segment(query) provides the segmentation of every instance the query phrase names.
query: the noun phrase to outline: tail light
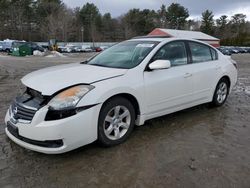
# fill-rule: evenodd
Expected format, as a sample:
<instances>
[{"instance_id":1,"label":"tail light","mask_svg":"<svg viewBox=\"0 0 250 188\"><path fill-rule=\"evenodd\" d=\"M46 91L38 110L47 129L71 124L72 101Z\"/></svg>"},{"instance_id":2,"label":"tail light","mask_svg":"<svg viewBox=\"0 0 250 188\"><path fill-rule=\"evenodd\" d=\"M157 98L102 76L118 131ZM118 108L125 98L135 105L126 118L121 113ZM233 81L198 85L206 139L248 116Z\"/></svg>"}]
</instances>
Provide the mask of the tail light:
<instances>
[{"instance_id":1,"label":"tail light","mask_svg":"<svg viewBox=\"0 0 250 188\"><path fill-rule=\"evenodd\" d=\"M232 59L231 60L232 64L234 65L236 69L238 69L237 62Z\"/></svg>"},{"instance_id":2,"label":"tail light","mask_svg":"<svg viewBox=\"0 0 250 188\"><path fill-rule=\"evenodd\" d=\"M230 61L234 66L237 70L238 69L237 62L230 57L232 56L228 56L228 57Z\"/></svg>"}]
</instances>

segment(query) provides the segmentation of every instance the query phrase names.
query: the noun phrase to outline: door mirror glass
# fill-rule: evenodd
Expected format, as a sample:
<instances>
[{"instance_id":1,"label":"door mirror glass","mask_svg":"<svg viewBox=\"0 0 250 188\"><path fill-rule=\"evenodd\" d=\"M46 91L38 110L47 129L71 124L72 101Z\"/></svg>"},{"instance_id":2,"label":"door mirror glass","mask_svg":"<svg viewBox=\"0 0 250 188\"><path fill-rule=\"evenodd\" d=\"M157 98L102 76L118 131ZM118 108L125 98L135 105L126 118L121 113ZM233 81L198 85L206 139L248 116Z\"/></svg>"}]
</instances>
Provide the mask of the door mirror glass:
<instances>
[{"instance_id":1,"label":"door mirror glass","mask_svg":"<svg viewBox=\"0 0 250 188\"><path fill-rule=\"evenodd\" d=\"M171 64L169 60L157 60L155 61L150 64L149 65L150 70L165 69L167 69L171 67Z\"/></svg>"}]
</instances>

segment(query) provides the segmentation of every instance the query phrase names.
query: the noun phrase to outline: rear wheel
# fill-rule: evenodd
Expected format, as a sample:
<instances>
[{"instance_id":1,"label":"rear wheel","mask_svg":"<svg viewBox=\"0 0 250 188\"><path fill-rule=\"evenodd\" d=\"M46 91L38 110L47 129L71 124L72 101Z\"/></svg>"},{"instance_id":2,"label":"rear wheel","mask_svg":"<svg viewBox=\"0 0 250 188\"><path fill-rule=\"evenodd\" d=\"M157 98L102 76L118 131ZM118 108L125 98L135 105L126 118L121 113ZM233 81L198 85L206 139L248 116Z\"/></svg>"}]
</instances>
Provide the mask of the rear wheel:
<instances>
[{"instance_id":1,"label":"rear wheel","mask_svg":"<svg viewBox=\"0 0 250 188\"><path fill-rule=\"evenodd\" d=\"M98 141L104 146L111 146L119 144L123 142L128 138L132 131L134 127L135 119L135 111L130 101L124 98L120 97L116 97L106 102L103 106L100 113L98 123Z\"/></svg>"},{"instance_id":2,"label":"rear wheel","mask_svg":"<svg viewBox=\"0 0 250 188\"><path fill-rule=\"evenodd\" d=\"M218 83L216 87L216 88L213 98L212 105L215 106L222 106L225 102L228 96L229 90L229 83L227 79L226 78L222 78Z\"/></svg>"}]
</instances>

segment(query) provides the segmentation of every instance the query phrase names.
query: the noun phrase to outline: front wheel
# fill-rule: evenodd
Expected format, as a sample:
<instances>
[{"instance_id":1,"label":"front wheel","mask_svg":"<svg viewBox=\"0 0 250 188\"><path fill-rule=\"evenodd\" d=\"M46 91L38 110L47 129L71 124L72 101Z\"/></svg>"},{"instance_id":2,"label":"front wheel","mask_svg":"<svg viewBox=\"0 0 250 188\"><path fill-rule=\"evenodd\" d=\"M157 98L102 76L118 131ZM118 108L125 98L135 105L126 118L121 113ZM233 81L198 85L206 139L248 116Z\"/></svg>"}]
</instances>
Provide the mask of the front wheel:
<instances>
[{"instance_id":1,"label":"front wheel","mask_svg":"<svg viewBox=\"0 0 250 188\"><path fill-rule=\"evenodd\" d=\"M128 138L132 131L134 127L135 121L135 111L133 106L130 101L124 98L120 97L116 97L112 99L111 99L104 104L100 112L98 123L98 142L104 146L111 146L119 144L123 142Z\"/></svg>"},{"instance_id":2,"label":"front wheel","mask_svg":"<svg viewBox=\"0 0 250 188\"><path fill-rule=\"evenodd\" d=\"M212 105L215 106L222 106L225 102L228 96L229 92L229 84L227 79L223 78L218 82L218 83L216 87L215 92L213 98Z\"/></svg>"}]
</instances>

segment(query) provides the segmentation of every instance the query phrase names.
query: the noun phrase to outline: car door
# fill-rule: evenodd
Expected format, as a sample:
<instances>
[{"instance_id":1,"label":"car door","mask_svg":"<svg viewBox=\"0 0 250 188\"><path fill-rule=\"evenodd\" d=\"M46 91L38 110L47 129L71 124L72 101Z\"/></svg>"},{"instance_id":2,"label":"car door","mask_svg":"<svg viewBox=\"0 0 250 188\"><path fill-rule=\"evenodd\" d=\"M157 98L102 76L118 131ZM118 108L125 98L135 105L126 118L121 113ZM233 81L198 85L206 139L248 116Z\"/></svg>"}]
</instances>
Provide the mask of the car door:
<instances>
[{"instance_id":1,"label":"car door","mask_svg":"<svg viewBox=\"0 0 250 188\"><path fill-rule=\"evenodd\" d=\"M211 98L220 75L220 68L221 70L220 64L218 60L218 55L216 51L207 45L201 43L188 41L190 42L188 42L191 54L192 64L191 66L193 70L192 75L193 73L193 92L194 100L199 101L207 100L211 99Z\"/></svg>"},{"instance_id":2,"label":"car door","mask_svg":"<svg viewBox=\"0 0 250 188\"><path fill-rule=\"evenodd\" d=\"M147 70L144 73L145 95L147 107L147 115L151 118L171 112L181 108L187 104L192 100L192 75L190 66L188 63L188 54L186 49L186 45L184 41L175 41L166 44L156 53L150 62L152 62L159 59L164 60L169 60L171 63L171 67L168 69L154 70L153 71Z\"/></svg>"}]
</instances>

